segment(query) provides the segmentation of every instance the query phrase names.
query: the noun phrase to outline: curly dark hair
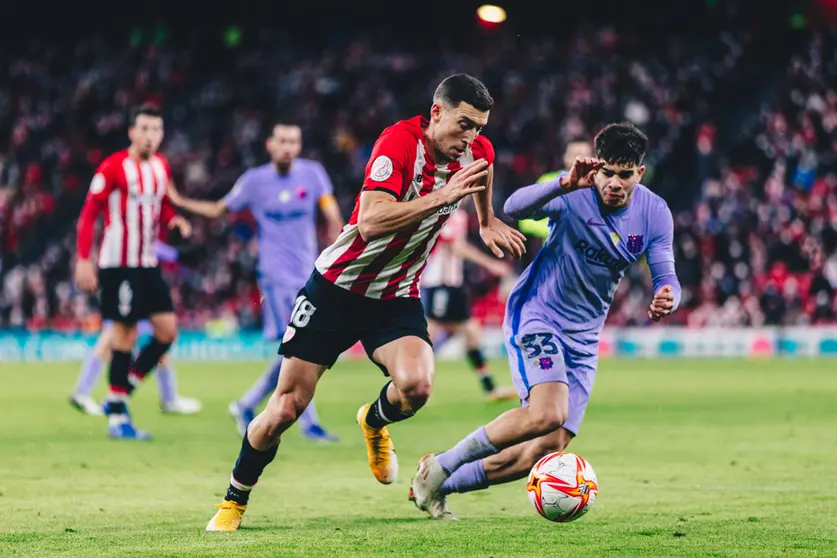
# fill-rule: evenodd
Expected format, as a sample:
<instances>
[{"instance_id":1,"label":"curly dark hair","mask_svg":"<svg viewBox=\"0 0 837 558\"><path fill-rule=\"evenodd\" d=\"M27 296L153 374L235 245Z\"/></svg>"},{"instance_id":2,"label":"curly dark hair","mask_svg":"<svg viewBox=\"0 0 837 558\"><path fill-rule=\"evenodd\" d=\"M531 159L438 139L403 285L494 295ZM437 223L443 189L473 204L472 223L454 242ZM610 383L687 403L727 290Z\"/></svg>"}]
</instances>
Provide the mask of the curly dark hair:
<instances>
[{"instance_id":1,"label":"curly dark hair","mask_svg":"<svg viewBox=\"0 0 837 558\"><path fill-rule=\"evenodd\" d=\"M641 164L648 148L648 137L638 128L630 122L611 123L605 127L594 137L594 148L595 156L610 164L633 164L637 166Z\"/></svg>"}]
</instances>

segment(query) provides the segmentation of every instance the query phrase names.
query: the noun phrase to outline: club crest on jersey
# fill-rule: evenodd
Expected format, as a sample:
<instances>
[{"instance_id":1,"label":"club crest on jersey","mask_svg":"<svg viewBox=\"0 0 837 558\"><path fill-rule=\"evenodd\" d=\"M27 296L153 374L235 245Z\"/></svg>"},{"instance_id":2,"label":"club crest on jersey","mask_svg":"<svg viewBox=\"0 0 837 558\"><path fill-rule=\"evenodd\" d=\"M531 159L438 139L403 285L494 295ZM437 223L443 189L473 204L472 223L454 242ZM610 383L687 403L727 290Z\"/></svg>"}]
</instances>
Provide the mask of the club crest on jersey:
<instances>
[{"instance_id":1,"label":"club crest on jersey","mask_svg":"<svg viewBox=\"0 0 837 558\"><path fill-rule=\"evenodd\" d=\"M552 370L554 363L552 358L547 356L548 357L541 357L539 360L539 367L543 370Z\"/></svg>"},{"instance_id":2,"label":"club crest on jersey","mask_svg":"<svg viewBox=\"0 0 837 558\"><path fill-rule=\"evenodd\" d=\"M643 245L643 235L631 234L628 236L627 247L628 251L633 254L638 254L642 251Z\"/></svg>"},{"instance_id":3,"label":"club crest on jersey","mask_svg":"<svg viewBox=\"0 0 837 558\"><path fill-rule=\"evenodd\" d=\"M296 190L296 196L299 200L303 200L307 199L308 195L308 194L307 190L303 187L298 187Z\"/></svg>"}]
</instances>

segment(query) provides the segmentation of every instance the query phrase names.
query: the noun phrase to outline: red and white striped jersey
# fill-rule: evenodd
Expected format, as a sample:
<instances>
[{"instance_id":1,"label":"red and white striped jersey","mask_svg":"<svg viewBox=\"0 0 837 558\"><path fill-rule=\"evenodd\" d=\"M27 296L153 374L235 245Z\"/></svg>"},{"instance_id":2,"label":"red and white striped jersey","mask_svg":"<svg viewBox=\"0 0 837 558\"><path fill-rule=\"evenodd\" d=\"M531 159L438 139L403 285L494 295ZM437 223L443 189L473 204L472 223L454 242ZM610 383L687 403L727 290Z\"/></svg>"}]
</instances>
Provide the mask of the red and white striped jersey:
<instances>
[{"instance_id":1,"label":"red and white striped jersey","mask_svg":"<svg viewBox=\"0 0 837 558\"><path fill-rule=\"evenodd\" d=\"M128 150L122 150L108 157L99 166L92 180L77 226L77 246L79 257L85 259L89 258L93 243L94 227L100 213L105 213L105 226L97 265L102 268L131 267L156 267L158 263L154 245L160 237L161 225L166 226L176 214L168 199L166 191L171 174L168 162L163 156L156 154L143 161L130 156Z\"/></svg>"},{"instance_id":2,"label":"red and white striped jersey","mask_svg":"<svg viewBox=\"0 0 837 558\"><path fill-rule=\"evenodd\" d=\"M464 259L454 251L455 244L467 241L468 221L468 215L464 210L453 213L441 231L435 248L431 253L428 259L427 266L421 278L422 286L427 288L443 286L450 287L459 287L463 285L464 279Z\"/></svg>"},{"instance_id":3,"label":"red and white striped jersey","mask_svg":"<svg viewBox=\"0 0 837 558\"><path fill-rule=\"evenodd\" d=\"M442 227L459 204L448 206L403 230L367 242L361 237L358 227L359 195L352 216L335 242L321 253L315 264L317 271L337 286L373 299L388 299L404 297L418 298L420 277ZM493 165L495 151L486 137L480 135L458 161L437 165L431 159L424 138L424 130L429 123L424 117L417 116L408 120L400 121L384 130L374 145L366 170L362 191L379 190L388 192L401 202L411 201L443 187L458 170L478 158L483 158Z\"/></svg>"}]
</instances>

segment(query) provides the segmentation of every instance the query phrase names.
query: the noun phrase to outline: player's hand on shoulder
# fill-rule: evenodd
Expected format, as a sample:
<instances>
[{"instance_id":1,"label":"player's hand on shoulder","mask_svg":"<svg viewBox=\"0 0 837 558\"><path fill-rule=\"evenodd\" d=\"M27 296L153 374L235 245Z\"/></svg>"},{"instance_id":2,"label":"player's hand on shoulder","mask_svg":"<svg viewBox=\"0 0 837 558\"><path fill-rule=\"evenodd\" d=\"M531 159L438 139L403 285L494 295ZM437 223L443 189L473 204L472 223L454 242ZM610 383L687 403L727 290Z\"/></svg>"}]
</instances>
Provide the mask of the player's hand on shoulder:
<instances>
[{"instance_id":1,"label":"player's hand on shoulder","mask_svg":"<svg viewBox=\"0 0 837 558\"><path fill-rule=\"evenodd\" d=\"M658 322L672 313L674 306L674 296L671 285L664 285L656 293L650 305L648 313L649 318L656 322Z\"/></svg>"},{"instance_id":2,"label":"player's hand on shoulder","mask_svg":"<svg viewBox=\"0 0 837 558\"><path fill-rule=\"evenodd\" d=\"M81 259L76 262L75 276L75 280L78 287L85 292L92 293L96 291L98 287L97 275L95 267L92 261L85 259Z\"/></svg>"},{"instance_id":3,"label":"player's hand on shoulder","mask_svg":"<svg viewBox=\"0 0 837 558\"><path fill-rule=\"evenodd\" d=\"M594 186L594 175L605 165L604 161L593 157L577 157L567 175L561 177L561 186L569 190L573 190L592 187Z\"/></svg>"},{"instance_id":4,"label":"player's hand on shoulder","mask_svg":"<svg viewBox=\"0 0 837 558\"><path fill-rule=\"evenodd\" d=\"M485 186L484 181L488 174L489 163L484 159L478 159L465 166L453 175L446 185L438 191L445 203L449 205L455 204L460 200L469 195L485 190Z\"/></svg>"}]
</instances>

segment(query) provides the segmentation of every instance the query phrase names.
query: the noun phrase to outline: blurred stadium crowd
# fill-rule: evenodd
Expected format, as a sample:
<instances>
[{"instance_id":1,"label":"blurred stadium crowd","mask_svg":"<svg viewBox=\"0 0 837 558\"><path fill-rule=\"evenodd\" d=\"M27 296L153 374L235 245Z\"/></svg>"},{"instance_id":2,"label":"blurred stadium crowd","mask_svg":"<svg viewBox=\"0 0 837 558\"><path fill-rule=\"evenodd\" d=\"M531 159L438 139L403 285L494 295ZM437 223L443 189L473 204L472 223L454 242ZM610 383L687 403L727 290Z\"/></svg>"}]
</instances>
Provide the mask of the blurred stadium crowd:
<instances>
[{"instance_id":1,"label":"blurred stadium crowd","mask_svg":"<svg viewBox=\"0 0 837 558\"><path fill-rule=\"evenodd\" d=\"M78 40L71 49L42 41L0 61L0 327L97 329L96 303L73 287L74 227L93 169L111 152L126 146L127 109L141 101L157 101L164 109L167 132L162 151L169 158L180 190L190 196L216 199L224 194L246 167L264 162L264 141L275 119L292 119L304 128L304 155L323 161L345 216L351 209L373 141L384 127L399 119L427 111L433 87L447 74L463 70L481 77L498 100L485 133L496 146L495 205L498 213L510 192L561 166L564 142L576 137L591 137L603 123L628 118L647 132L651 141L646 183L668 200L675 214L678 273L684 288L683 308L674 321L692 326L833 323L837 312L837 47L834 34L811 32L803 47L759 63L759 75L767 79L754 88L753 60L759 57L754 30L737 26L697 36L641 37L622 27L583 27L563 36L526 39L500 31L457 47L441 39L421 47L392 49L365 35L323 49L294 48L265 31L255 44L231 46L196 38L186 45L144 38L116 47L101 38ZM213 222L193 217L193 239L169 238L181 251L180 263L166 267L183 327L196 328L221 317L245 327L257 326L260 318L254 271L256 252L252 221L244 214ZM608 322L615 325L644 325L651 289L646 269L635 267L620 288ZM497 282L469 268L477 315L494 324L502 318L502 294Z\"/></svg>"}]
</instances>

